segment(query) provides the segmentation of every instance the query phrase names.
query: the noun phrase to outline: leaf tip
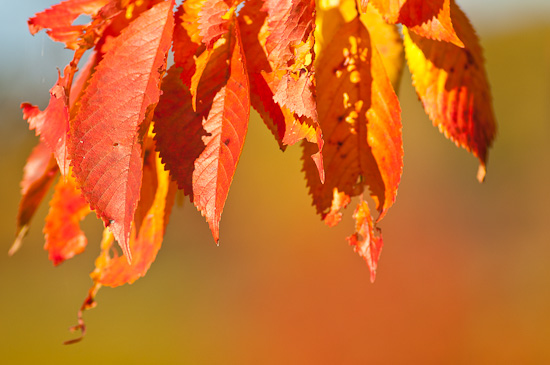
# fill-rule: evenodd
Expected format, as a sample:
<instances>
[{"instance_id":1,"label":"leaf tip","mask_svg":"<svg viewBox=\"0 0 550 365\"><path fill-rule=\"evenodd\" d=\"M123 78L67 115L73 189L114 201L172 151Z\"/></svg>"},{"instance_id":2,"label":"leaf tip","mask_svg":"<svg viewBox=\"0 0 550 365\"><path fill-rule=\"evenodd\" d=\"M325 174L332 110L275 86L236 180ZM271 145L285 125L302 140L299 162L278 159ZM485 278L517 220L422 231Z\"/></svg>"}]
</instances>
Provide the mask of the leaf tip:
<instances>
[{"instance_id":1,"label":"leaf tip","mask_svg":"<svg viewBox=\"0 0 550 365\"><path fill-rule=\"evenodd\" d=\"M485 163L481 163L479 166L477 174L477 180L481 183L483 183L485 179L486 175L486 167Z\"/></svg>"},{"instance_id":2,"label":"leaf tip","mask_svg":"<svg viewBox=\"0 0 550 365\"><path fill-rule=\"evenodd\" d=\"M16 237L12 245L8 251L8 256L13 256L20 248L22 244L22 241L28 231L29 227L29 225L24 225L24 226L20 228Z\"/></svg>"}]
</instances>

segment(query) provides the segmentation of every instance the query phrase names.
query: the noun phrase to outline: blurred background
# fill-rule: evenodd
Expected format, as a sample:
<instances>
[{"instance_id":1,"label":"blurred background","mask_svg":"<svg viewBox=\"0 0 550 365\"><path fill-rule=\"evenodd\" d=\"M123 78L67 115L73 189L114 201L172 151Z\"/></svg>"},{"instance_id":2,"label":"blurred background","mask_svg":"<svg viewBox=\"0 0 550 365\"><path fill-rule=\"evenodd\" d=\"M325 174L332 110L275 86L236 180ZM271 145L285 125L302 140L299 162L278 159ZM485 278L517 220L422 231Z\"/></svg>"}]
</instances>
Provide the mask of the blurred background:
<instances>
[{"instance_id":1,"label":"blurred background","mask_svg":"<svg viewBox=\"0 0 550 365\"><path fill-rule=\"evenodd\" d=\"M499 128L497 141L490 153L487 180L481 185L476 180L477 160L442 137L423 112L405 71L401 87L405 164L397 201L381 224L385 241L376 282L371 285L367 265L348 245L344 238L353 232L352 209L348 209L340 226L330 229L321 222L310 203L300 165L300 147L292 147L282 154L256 114L251 120L248 137L222 218L220 247L216 247L202 217L189 202L175 209L162 249L146 277L118 289L102 288L97 297L98 307L84 314L89 332L82 343L63 347L62 342L73 337L66 329L76 323L76 314L92 282L88 276L99 250L101 224L92 216L83 223L90 239L86 252L56 268L48 261L41 232L48 204L43 204L21 250L10 259L6 254L13 240L22 169L36 138L22 119L18 104L25 100L44 108L58 72L72 57L71 52L49 41L44 32L32 37L26 26L27 18L58 1L51 0L3 1L0 16L1 47L0 60L0 252L0 361L7 364L130 363L264 364L301 363L392 364L396 363L449 364L550 363L550 2L545 0L503 1L458 1L479 31L484 49Z\"/></svg>"}]
</instances>

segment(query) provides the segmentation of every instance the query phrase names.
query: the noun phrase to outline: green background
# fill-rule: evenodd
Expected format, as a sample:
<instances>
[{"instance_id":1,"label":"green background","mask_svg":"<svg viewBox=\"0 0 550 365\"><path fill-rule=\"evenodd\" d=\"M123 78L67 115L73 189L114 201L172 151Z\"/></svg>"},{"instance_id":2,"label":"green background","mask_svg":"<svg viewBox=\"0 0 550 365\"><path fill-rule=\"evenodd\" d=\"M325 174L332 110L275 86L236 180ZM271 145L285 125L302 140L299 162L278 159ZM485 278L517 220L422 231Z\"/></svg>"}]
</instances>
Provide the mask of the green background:
<instances>
[{"instance_id":1,"label":"green background","mask_svg":"<svg viewBox=\"0 0 550 365\"><path fill-rule=\"evenodd\" d=\"M445 139L425 116L410 83L410 74L405 71L400 92L403 113L404 171L396 203L381 223L385 243L375 284L370 284L367 266L348 245L344 238L353 232L352 209L348 209L340 226L329 230L316 215L306 189L300 163L300 148L295 145L282 154L268 131L256 115L251 119L248 136L221 222L221 244L217 248L202 217L189 202L175 209L162 250L145 278L117 289L103 288L98 295L98 307L84 314L89 332L82 343L63 347L62 342L73 337L66 329L76 323L76 313L91 284L88 274L99 251L101 225L93 216L84 221L90 243L85 253L56 268L48 261L41 230L48 204L43 204L21 250L10 259L6 253L13 240L22 168L36 138L21 118L19 103L25 100L45 108L49 89L56 79L56 67L64 67L72 53L50 42L43 33L31 38L26 28L26 18L48 6L53 1L29 1L19 5L3 3L0 69L0 252L0 314L0 362L8 364L58 363L206 364L399 363L443 364L550 363L550 23L538 14L496 12L491 23L491 8L466 7L482 37L499 129L496 143L490 153L486 183L476 181L477 161Z\"/></svg>"}]
</instances>

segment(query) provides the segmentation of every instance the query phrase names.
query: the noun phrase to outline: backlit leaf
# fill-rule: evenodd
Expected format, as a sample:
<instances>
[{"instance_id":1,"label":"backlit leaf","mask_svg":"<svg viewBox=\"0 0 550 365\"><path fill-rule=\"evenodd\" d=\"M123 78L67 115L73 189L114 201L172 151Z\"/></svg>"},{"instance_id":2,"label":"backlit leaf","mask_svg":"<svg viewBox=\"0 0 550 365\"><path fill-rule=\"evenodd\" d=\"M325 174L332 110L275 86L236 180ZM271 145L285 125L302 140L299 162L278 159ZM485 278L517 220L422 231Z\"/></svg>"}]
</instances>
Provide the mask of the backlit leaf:
<instances>
[{"instance_id":1,"label":"backlit leaf","mask_svg":"<svg viewBox=\"0 0 550 365\"><path fill-rule=\"evenodd\" d=\"M87 241L85 234L80 228L80 221L84 219L90 212L88 204L77 187L74 178L69 174L59 180L55 188L54 194L50 203L50 208L44 225L45 243L44 247L49 253L49 258L56 266L78 254L84 251Z\"/></svg>"},{"instance_id":2,"label":"backlit leaf","mask_svg":"<svg viewBox=\"0 0 550 365\"><path fill-rule=\"evenodd\" d=\"M371 282L374 282L376 275L377 265L383 245L383 241L379 228L374 228L368 204L361 198L353 215L356 222L355 233L346 239L354 248L355 252L365 259L370 270L370 276Z\"/></svg>"},{"instance_id":3,"label":"backlit leaf","mask_svg":"<svg viewBox=\"0 0 550 365\"><path fill-rule=\"evenodd\" d=\"M323 144L322 133L319 127L315 94L315 72L314 67L315 55L314 51L315 1L281 0L266 0L262 9L267 12L267 31L268 35L265 42L265 50L272 69L272 73L262 72L262 73L273 94L273 100L280 105L285 119L285 130L282 142L288 146L304 139L317 145L318 151L311 156L317 167L320 181L324 181L324 169L322 163L322 152Z\"/></svg>"},{"instance_id":4,"label":"backlit leaf","mask_svg":"<svg viewBox=\"0 0 550 365\"><path fill-rule=\"evenodd\" d=\"M29 128L36 131L36 133L55 156L61 172L65 175L68 168L66 146L66 136L69 125L69 114L68 99L66 95L67 79L70 68L68 65L65 69L65 77L59 75L57 83L50 91L50 101L48 106L42 113L37 107L25 102L21 106L24 117L29 123Z\"/></svg>"},{"instance_id":5,"label":"backlit leaf","mask_svg":"<svg viewBox=\"0 0 550 365\"><path fill-rule=\"evenodd\" d=\"M155 171L150 172L155 175L158 183L154 199L151 206L140 225L139 234L135 235L135 229L130 242L130 248L133 254L132 265L122 256L110 258L103 262L100 260L104 265L95 270L91 276L96 282L106 286L114 287L128 283L132 283L139 278L145 275L150 266L155 259L158 252L161 246L165 230L169 217L169 213L174 201L176 188L170 182L169 172L164 170L164 166L161 162L157 154L152 154L155 164Z\"/></svg>"},{"instance_id":6,"label":"backlit leaf","mask_svg":"<svg viewBox=\"0 0 550 365\"><path fill-rule=\"evenodd\" d=\"M113 0L66 0L42 12L37 14L32 18L28 22L30 32L34 35L42 29L48 29L47 33L53 40L65 43L68 48L73 49L77 49L78 39L85 29L85 25L73 25L73 22L81 15L94 15L104 6Z\"/></svg>"},{"instance_id":7,"label":"backlit leaf","mask_svg":"<svg viewBox=\"0 0 550 365\"><path fill-rule=\"evenodd\" d=\"M238 19L242 37L243 48L247 62L247 69L250 82L250 89L251 105L260 115L263 121L273 134L281 149L283 151L286 147L283 141L285 133L285 115L280 105L276 103L273 99L274 94L266 80L264 73L268 74L272 72L272 68L267 58L265 47L265 43L269 33L267 30L266 18L267 14L262 8L264 2L261 0L252 0L245 2Z\"/></svg>"},{"instance_id":8,"label":"backlit leaf","mask_svg":"<svg viewBox=\"0 0 550 365\"><path fill-rule=\"evenodd\" d=\"M147 114L158 102L159 94L160 74L165 65L173 28L173 17L172 13L173 1L161 3L143 13L125 29L119 37L115 39L110 49L99 64L82 98L80 112L71 123L69 138L69 147L72 159L73 171L82 190L91 207L112 231L128 259L130 260L129 243L132 222L140 192L142 171L142 151L140 139L146 129L142 126Z\"/></svg>"},{"instance_id":9,"label":"backlit leaf","mask_svg":"<svg viewBox=\"0 0 550 365\"><path fill-rule=\"evenodd\" d=\"M242 149L248 126L250 105L249 86L244 55L242 51L242 47L238 23L233 20L228 33L218 40L212 50L207 50L206 64L203 69L197 89L197 111L203 115L204 119L202 125L207 134L202 138L206 148L195 161L193 176L193 202L205 217L213 234L215 241L219 241L219 221Z\"/></svg>"},{"instance_id":10,"label":"backlit leaf","mask_svg":"<svg viewBox=\"0 0 550 365\"><path fill-rule=\"evenodd\" d=\"M427 113L432 121L444 134L458 145L473 153L480 161L480 167L477 178L482 181L485 175L488 149L491 145L496 133L496 124L493 112L490 90L484 67L484 62L480 45L474 30L462 11L453 3L451 16L457 33L464 42L465 47L461 48L449 43L430 40L409 32L404 27L406 57L412 74L413 83Z\"/></svg>"},{"instance_id":11,"label":"backlit leaf","mask_svg":"<svg viewBox=\"0 0 550 365\"><path fill-rule=\"evenodd\" d=\"M19 206L17 217L16 239L9 251L11 256L20 248L22 241L29 228L31 220L54 180L57 175L58 170L58 166L54 157L49 147L44 144L44 142L40 142L33 150L30 155L24 168L23 178L21 182L21 193L22 197Z\"/></svg>"},{"instance_id":12,"label":"backlit leaf","mask_svg":"<svg viewBox=\"0 0 550 365\"><path fill-rule=\"evenodd\" d=\"M381 219L394 202L403 166L403 157L399 103L388 78L385 74L383 63L372 43L368 31L358 17L341 27L322 51L319 59L317 75L318 89L318 106L319 120L324 133L325 143L323 153L326 176L325 184L321 184L315 177L315 168L305 158L304 167L308 183L314 204L328 224L336 224L338 211L350 202L341 193L350 197L362 194L364 185L368 185L379 210ZM306 146L305 155L309 154L311 147Z\"/></svg>"},{"instance_id":13,"label":"backlit leaf","mask_svg":"<svg viewBox=\"0 0 550 365\"><path fill-rule=\"evenodd\" d=\"M226 2L222 0L206 0L203 4L201 11L199 13L199 28L203 43L205 43L208 49L211 49L215 42L228 32L229 20L233 18L234 7L230 8Z\"/></svg>"},{"instance_id":14,"label":"backlit leaf","mask_svg":"<svg viewBox=\"0 0 550 365\"><path fill-rule=\"evenodd\" d=\"M456 30L453 26L454 22L451 20L450 9L451 0L370 0L370 3L376 7L387 21L393 24L400 23L406 26L419 35L430 39L451 42L459 47L463 47L463 39L457 34Z\"/></svg>"},{"instance_id":15,"label":"backlit leaf","mask_svg":"<svg viewBox=\"0 0 550 365\"><path fill-rule=\"evenodd\" d=\"M404 65L405 61L404 56L404 50L402 38L396 25L385 22L375 7L372 5L368 7L366 12L360 15L361 20L368 30L372 41L381 57L387 75L392 83L394 90L398 91Z\"/></svg>"},{"instance_id":16,"label":"backlit leaf","mask_svg":"<svg viewBox=\"0 0 550 365\"><path fill-rule=\"evenodd\" d=\"M175 17L175 21L173 37L173 44L174 60L175 66L181 68L180 75L185 85L191 86L191 78L196 70L194 56L202 42L197 25L199 8L193 6L197 4L197 0L188 0L178 7ZM199 0L201 4L204 0ZM196 14L192 13L196 10Z\"/></svg>"}]
</instances>

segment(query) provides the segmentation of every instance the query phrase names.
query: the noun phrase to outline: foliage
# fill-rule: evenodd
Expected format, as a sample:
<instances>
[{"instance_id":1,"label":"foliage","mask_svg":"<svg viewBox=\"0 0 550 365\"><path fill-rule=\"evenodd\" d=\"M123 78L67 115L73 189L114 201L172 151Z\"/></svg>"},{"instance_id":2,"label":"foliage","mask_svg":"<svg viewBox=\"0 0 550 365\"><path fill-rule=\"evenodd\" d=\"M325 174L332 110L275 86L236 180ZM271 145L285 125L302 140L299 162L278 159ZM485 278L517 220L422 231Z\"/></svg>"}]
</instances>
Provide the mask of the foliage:
<instances>
[{"instance_id":1,"label":"foliage","mask_svg":"<svg viewBox=\"0 0 550 365\"><path fill-rule=\"evenodd\" d=\"M95 305L94 296L102 285L113 287L133 282L145 274L159 251L177 189L183 190L208 222L216 243L219 239L219 222L245 139L251 105L260 115L281 149L301 141L303 149L303 168L314 207L328 226L336 226L352 197L360 197L354 215L356 230L347 240L367 262L373 281L383 243L378 223L395 201L403 166L400 107L396 92L400 82L405 54L419 98L434 124L452 141L471 152L480 160L478 179L483 181L488 150L494 138L496 129L481 49L471 24L453 0L339 0L249 0L245 2L226 0L185 0L174 13L175 0L67 0L32 17L28 23L32 35L45 28L52 39L64 43L75 55L50 91L49 106L43 111L28 103L22 103L23 115L40 139L25 165L15 242L9 253L16 252L42 199L60 173L44 228L45 248L55 266L85 250L87 240L78 223L93 210L106 224L100 253L91 276L94 283L80 311L78 329L85 331L81 312ZM84 13L92 18L87 25L73 25L74 20ZM374 220L364 195L370 195L379 216ZM79 63L87 50L92 50L87 62L82 68ZM169 49L174 55L174 64L167 70ZM124 255L120 255L112 245L116 239Z\"/></svg>"}]
</instances>

